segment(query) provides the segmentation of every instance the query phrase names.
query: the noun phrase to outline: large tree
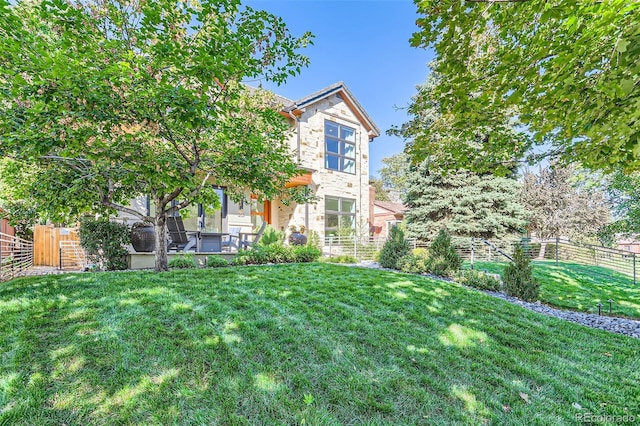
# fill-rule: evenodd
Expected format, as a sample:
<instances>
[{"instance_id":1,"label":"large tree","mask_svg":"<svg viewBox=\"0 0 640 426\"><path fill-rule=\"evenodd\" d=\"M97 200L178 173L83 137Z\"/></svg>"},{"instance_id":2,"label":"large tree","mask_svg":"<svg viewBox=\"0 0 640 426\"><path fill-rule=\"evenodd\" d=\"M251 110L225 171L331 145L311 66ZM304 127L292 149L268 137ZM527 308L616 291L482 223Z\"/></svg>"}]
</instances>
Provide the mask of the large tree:
<instances>
[{"instance_id":1,"label":"large tree","mask_svg":"<svg viewBox=\"0 0 640 426\"><path fill-rule=\"evenodd\" d=\"M518 182L514 179L486 174L482 175L468 171L444 172L432 166L426 161L413 169L409 175L405 204L409 207L406 216L408 235L424 241L433 241L440 230L445 228L453 237L472 237L488 239L499 239L522 232L526 223L524 207L517 201L520 189Z\"/></svg>"},{"instance_id":2,"label":"large tree","mask_svg":"<svg viewBox=\"0 0 640 426\"><path fill-rule=\"evenodd\" d=\"M387 190L392 201L399 203L406 194L407 182L411 163L408 155L404 151L391 156L383 158L381 162L385 165L379 170L380 179L384 188Z\"/></svg>"},{"instance_id":3,"label":"large tree","mask_svg":"<svg viewBox=\"0 0 640 426\"><path fill-rule=\"evenodd\" d=\"M433 155L447 159L452 168L469 166L479 170L502 170L498 166L509 159L515 148L518 153L528 144L517 145L508 133L492 133L490 137L478 140L477 128L490 127L505 118L519 121L541 147L533 156L555 156L566 163L576 161L589 168L609 171L620 167L628 171L640 169L640 3L635 0L615 0L593 1L569 0L534 1L506 0L465 1L415 0L420 17L416 22L420 28L411 41L414 46L434 48L437 58L431 68L441 76L441 82L431 94L431 101L439 103L446 114L437 126L425 127L413 148L418 159ZM447 140L446 144L433 144L433 134ZM417 99L414 109L423 109L424 101Z\"/></svg>"},{"instance_id":4,"label":"large tree","mask_svg":"<svg viewBox=\"0 0 640 426\"><path fill-rule=\"evenodd\" d=\"M521 200L530 217L529 230L542 240L554 237L566 236L579 240L584 240L594 236L611 220L610 207L604 193L598 188L582 185L575 179L576 173L574 167L561 167L557 166L541 168L537 174L529 171L524 174ZM540 252L540 257L544 257L544 244Z\"/></svg>"},{"instance_id":5,"label":"large tree","mask_svg":"<svg viewBox=\"0 0 640 426\"><path fill-rule=\"evenodd\" d=\"M156 224L156 270L166 270L166 217L193 203L216 204L218 199L211 182L224 186L231 195L239 198L244 190L250 190L261 198L271 198L281 192L286 181L297 172L287 144L288 123L279 115L280 107L272 95L260 90L247 90L242 80L262 78L280 83L309 63L297 50L307 44L311 36L292 37L280 18L264 12L241 7L237 0L174 1L114 0L77 1L69 0L45 0L37 4L0 0L0 153L23 165L35 164L31 192L51 216L65 217L88 211L121 211ZM157 213L150 218L127 206L130 199L138 194L148 194Z\"/></svg>"}]
</instances>

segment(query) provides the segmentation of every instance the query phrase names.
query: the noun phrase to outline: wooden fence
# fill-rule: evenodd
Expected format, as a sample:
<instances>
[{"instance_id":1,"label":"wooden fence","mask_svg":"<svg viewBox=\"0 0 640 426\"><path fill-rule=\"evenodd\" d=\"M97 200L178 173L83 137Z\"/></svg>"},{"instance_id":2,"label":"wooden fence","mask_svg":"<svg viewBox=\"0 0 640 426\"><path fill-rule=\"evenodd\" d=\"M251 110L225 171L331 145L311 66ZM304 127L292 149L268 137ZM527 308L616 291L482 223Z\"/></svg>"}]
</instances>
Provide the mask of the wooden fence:
<instances>
[{"instance_id":1,"label":"wooden fence","mask_svg":"<svg viewBox=\"0 0 640 426\"><path fill-rule=\"evenodd\" d=\"M51 225L36 225L34 229L34 266L43 266L60 267L60 241L79 241L79 236L76 229L72 228L58 228Z\"/></svg>"}]
</instances>

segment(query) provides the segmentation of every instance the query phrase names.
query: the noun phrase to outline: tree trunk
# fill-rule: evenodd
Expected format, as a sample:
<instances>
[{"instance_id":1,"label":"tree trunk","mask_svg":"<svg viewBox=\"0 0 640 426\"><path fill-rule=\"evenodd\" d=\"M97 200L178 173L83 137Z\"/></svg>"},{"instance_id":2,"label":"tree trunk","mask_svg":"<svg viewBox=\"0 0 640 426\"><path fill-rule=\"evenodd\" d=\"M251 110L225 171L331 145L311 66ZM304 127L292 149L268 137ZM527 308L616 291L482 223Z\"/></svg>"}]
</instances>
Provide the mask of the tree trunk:
<instances>
[{"instance_id":1,"label":"tree trunk","mask_svg":"<svg viewBox=\"0 0 640 426\"><path fill-rule=\"evenodd\" d=\"M155 230L155 271L159 272L168 270L167 249L167 240L166 215L161 215L163 216L156 217Z\"/></svg>"},{"instance_id":2,"label":"tree trunk","mask_svg":"<svg viewBox=\"0 0 640 426\"><path fill-rule=\"evenodd\" d=\"M542 241L541 243L540 250L538 256L538 260L544 260L545 256L546 248L546 242Z\"/></svg>"}]
</instances>

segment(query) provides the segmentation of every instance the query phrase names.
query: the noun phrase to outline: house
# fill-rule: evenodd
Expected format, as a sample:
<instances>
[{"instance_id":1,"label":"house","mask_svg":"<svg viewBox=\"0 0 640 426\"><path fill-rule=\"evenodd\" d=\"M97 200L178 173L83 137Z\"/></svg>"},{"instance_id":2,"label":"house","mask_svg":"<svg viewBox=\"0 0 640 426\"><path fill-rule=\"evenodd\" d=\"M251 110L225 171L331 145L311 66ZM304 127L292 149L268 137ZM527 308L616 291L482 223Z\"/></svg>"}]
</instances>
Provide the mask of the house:
<instances>
[{"instance_id":1,"label":"house","mask_svg":"<svg viewBox=\"0 0 640 426\"><path fill-rule=\"evenodd\" d=\"M640 254L640 239L632 237L621 238L623 237L617 239L616 244L618 249L632 253Z\"/></svg>"},{"instance_id":2,"label":"house","mask_svg":"<svg viewBox=\"0 0 640 426\"><path fill-rule=\"evenodd\" d=\"M279 102L284 106L281 113L289 122L293 131L289 142L303 173L287 182L288 187L306 185L317 199L316 203L284 205L279 199L261 202L247 192L245 202L236 203L228 199L223 188L217 188L221 202L221 209L209 210L201 205L190 206L182 214L186 229L201 230L208 232L228 232L232 229L249 232L258 228L264 220L276 229L287 231L290 226L302 226L317 233L321 239L334 234L343 227L367 234L370 224L369 161L369 144L381 133L371 118L343 82L339 82L295 101L278 96ZM135 207L142 212L153 213L146 199L137 199Z\"/></svg>"},{"instance_id":3,"label":"house","mask_svg":"<svg viewBox=\"0 0 640 426\"><path fill-rule=\"evenodd\" d=\"M401 223L408 208L402 204L384 201L373 200L372 219L372 234L376 237L387 237L392 227Z\"/></svg>"}]
</instances>

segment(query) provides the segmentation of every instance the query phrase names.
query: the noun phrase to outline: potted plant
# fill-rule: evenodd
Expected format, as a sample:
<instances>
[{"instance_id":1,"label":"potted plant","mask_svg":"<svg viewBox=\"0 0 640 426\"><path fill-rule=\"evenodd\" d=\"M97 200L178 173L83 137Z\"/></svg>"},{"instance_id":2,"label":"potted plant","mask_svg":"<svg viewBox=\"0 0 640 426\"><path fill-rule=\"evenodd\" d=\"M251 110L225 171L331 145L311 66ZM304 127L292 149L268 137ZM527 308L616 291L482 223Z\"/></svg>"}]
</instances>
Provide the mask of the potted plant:
<instances>
[{"instance_id":1,"label":"potted plant","mask_svg":"<svg viewBox=\"0 0 640 426\"><path fill-rule=\"evenodd\" d=\"M299 228L292 224L289 228L291 232L288 240L291 245L303 245L307 243L307 238L304 234L306 227L302 224Z\"/></svg>"},{"instance_id":2,"label":"potted plant","mask_svg":"<svg viewBox=\"0 0 640 426\"><path fill-rule=\"evenodd\" d=\"M153 252L155 249L155 234L154 225L149 222L137 222L132 225L131 232L131 242L133 247L136 252Z\"/></svg>"}]
</instances>

